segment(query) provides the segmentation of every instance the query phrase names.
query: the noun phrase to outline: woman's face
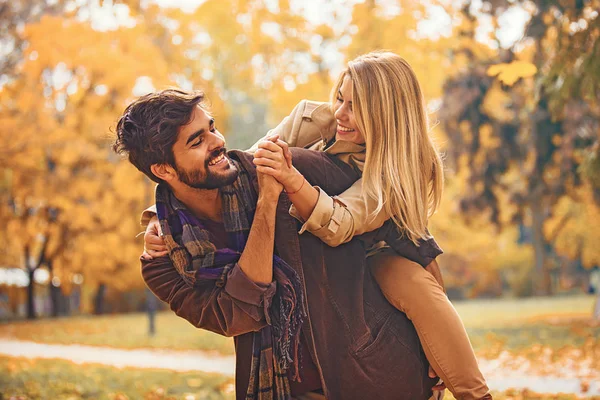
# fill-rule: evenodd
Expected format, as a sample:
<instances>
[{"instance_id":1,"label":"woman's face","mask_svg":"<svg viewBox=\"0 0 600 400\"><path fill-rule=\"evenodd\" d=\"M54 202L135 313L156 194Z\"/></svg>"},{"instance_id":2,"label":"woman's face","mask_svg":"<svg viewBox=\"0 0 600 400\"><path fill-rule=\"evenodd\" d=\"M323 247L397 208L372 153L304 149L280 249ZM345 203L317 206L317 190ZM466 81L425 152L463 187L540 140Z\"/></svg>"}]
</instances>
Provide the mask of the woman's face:
<instances>
[{"instance_id":1,"label":"woman's face","mask_svg":"<svg viewBox=\"0 0 600 400\"><path fill-rule=\"evenodd\" d=\"M337 122L336 135L336 140L343 140L353 142L359 144L364 144L365 140L363 134L358 129L354 115L352 105L353 86L350 77L346 75L338 92L336 101L334 105L334 114Z\"/></svg>"}]
</instances>

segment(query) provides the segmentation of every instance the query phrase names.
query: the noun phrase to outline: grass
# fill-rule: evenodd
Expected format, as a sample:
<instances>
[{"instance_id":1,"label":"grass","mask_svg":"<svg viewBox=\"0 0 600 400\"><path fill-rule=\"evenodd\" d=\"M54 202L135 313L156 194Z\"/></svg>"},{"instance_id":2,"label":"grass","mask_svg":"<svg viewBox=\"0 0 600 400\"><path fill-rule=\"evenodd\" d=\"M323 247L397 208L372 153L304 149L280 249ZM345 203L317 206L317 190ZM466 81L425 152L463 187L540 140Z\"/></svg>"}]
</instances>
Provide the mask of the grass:
<instances>
[{"instance_id":1,"label":"grass","mask_svg":"<svg viewBox=\"0 0 600 400\"><path fill-rule=\"evenodd\" d=\"M465 301L455 303L456 308L464 322L476 352L489 358L494 358L494 351L507 350L515 352L520 352L532 347L560 350L567 346L579 348L600 337L600 325L590 319L594 296L578 296L576 297L536 298L512 300Z\"/></svg>"},{"instance_id":2,"label":"grass","mask_svg":"<svg viewBox=\"0 0 600 400\"><path fill-rule=\"evenodd\" d=\"M13 358L0 356L0 399L29 400L42 399L65 400L138 400L200 400L234 399L233 379L218 375L151 369L136 369L130 368L120 369L93 364L78 365L64 360L30 360L22 358ZM503 392L493 392L494 398L500 400L576 400L576 396L567 394L555 395L543 395L524 390L510 390ZM453 400L452 395L447 391L444 399Z\"/></svg>"},{"instance_id":3,"label":"grass","mask_svg":"<svg viewBox=\"0 0 600 400\"><path fill-rule=\"evenodd\" d=\"M594 299L593 296L489 300L475 300L456 302L455 305L466 326L476 351L484 351L492 345L502 341L505 350L521 350L535 344L557 349L567 345L582 346L589 337L600 337L600 326L588 323ZM181 350L198 350L215 351L221 354L230 355L234 352L232 340L207 331L198 329L169 311L156 314L157 334L151 338L147 333L148 321L144 313L107 316L88 316L5 323L0 323L0 337L34 341L43 343L80 344L121 348L157 348Z\"/></svg>"},{"instance_id":4,"label":"grass","mask_svg":"<svg viewBox=\"0 0 600 400\"><path fill-rule=\"evenodd\" d=\"M565 298L542 298L511 300L481 300L458 302L455 305L465 324L477 354L493 360L505 351L540 364L564 365L565 360L587 365L593 370L600 372L600 324L590 321L590 315L594 299L591 295ZM28 399L49 398L60 400L95 399L123 400L132 399L156 400L233 398L231 378L199 373L186 373L147 369L120 369L92 364L81 366L60 360L30 360L0 356L0 398ZM0 337L64 344L72 343L123 348L152 348L208 350L224 354L233 354L232 340L195 328L169 311L157 314L157 333L153 338L147 335L147 319L145 314L134 314L94 317L76 317L47 320L0 323ZM553 395L536 394L526 390L510 390L493 394L496 400L572 400L578 397L569 394ZM447 392L445 399L452 400L451 394Z\"/></svg>"},{"instance_id":5,"label":"grass","mask_svg":"<svg viewBox=\"0 0 600 400\"><path fill-rule=\"evenodd\" d=\"M171 371L155 369L137 369L129 368L121 369L92 364L80 365L61 360L30 360L22 358L13 358L0 356L0 399L29 400L43 399L64 400L174 400L213 400L222 399L226 400L235 398L232 378L209 374ZM553 395L543 395L524 390L509 390L504 392L493 392L495 400L576 400L576 396L567 394ZM447 391L444 399L453 400L452 395Z\"/></svg>"},{"instance_id":6,"label":"grass","mask_svg":"<svg viewBox=\"0 0 600 400\"><path fill-rule=\"evenodd\" d=\"M138 348L154 348L184 350L190 349L212 351L228 355L234 354L233 340L207 331L196 328L183 319L178 317L173 312L161 312L156 315L156 333L153 337L148 335L148 320L146 314L142 313L105 316L84 316L5 323L0 323L0 338L7 338L57 344L81 344L95 346L104 346L129 349Z\"/></svg>"},{"instance_id":7,"label":"grass","mask_svg":"<svg viewBox=\"0 0 600 400\"><path fill-rule=\"evenodd\" d=\"M234 399L234 390L232 378L217 375L194 372L177 372L155 369L135 369L129 368L121 369L92 364L78 365L67 361L57 360L33 360L0 356L0 399L31 400L37 399L74 400L84 399L89 400L127 400L131 399L158 400L200 400Z\"/></svg>"},{"instance_id":8,"label":"grass","mask_svg":"<svg viewBox=\"0 0 600 400\"><path fill-rule=\"evenodd\" d=\"M533 392L525 389L523 390L517 390L513 389L502 392L491 392L494 399L497 400L577 400L582 398L572 394L542 394ZM447 390L443 400L456 400L449 391ZM592 397L587 400L598 400L598 397Z\"/></svg>"},{"instance_id":9,"label":"grass","mask_svg":"<svg viewBox=\"0 0 600 400\"><path fill-rule=\"evenodd\" d=\"M590 318L594 301L594 296L582 295L567 297L539 297L519 299L506 299L472 300L453 302L467 328L495 328L528 324L538 321L546 321L554 318L558 319L569 318Z\"/></svg>"}]
</instances>

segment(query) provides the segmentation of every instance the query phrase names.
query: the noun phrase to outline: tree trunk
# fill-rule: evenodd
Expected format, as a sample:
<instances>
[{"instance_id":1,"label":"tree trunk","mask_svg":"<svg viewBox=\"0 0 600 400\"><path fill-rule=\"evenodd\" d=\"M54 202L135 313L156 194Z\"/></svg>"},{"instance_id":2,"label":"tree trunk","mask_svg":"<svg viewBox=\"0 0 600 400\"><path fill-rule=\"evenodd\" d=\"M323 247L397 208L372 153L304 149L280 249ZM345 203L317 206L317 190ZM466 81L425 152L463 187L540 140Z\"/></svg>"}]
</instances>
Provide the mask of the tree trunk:
<instances>
[{"instance_id":1,"label":"tree trunk","mask_svg":"<svg viewBox=\"0 0 600 400\"><path fill-rule=\"evenodd\" d=\"M533 291L535 295L550 295L552 291L551 288L551 278L547 267L546 246L546 242L543 231L544 215L542 204L534 201L531 205L532 219L532 243L534 251L535 266L534 273L532 277L533 281Z\"/></svg>"},{"instance_id":2,"label":"tree trunk","mask_svg":"<svg viewBox=\"0 0 600 400\"><path fill-rule=\"evenodd\" d=\"M36 319L34 300L34 286L35 282L34 281L34 277L35 269L28 269L29 283L27 289L27 319Z\"/></svg>"},{"instance_id":3,"label":"tree trunk","mask_svg":"<svg viewBox=\"0 0 600 400\"><path fill-rule=\"evenodd\" d=\"M148 328L148 332L149 336L154 336L156 332L155 318L156 314L157 304L157 300L154 294L148 289L146 289L146 305L149 324Z\"/></svg>"},{"instance_id":4,"label":"tree trunk","mask_svg":"<svg viewBox=\"0 0 600 400\"><path fill-rule=\"evenodd\" d=\"M50 280L49 291L50 289L51 311L51 317L59 317L60 299L60 288L53 286L52 281L54 277L53 265L52 261L47 261L47 267L49 271Z\"/></svg>"},{"instance_id":5,"label":"tree trunk","mask_svg":"<svg viewBox=\"0 0 600 400\"><path fill-rule=\"evenodd\" d=\"M94 302L94 314L99 315L105 313L104 304L106 290L106 286L104 283L100 283L98 287L95 297Z\"/></svg>"}]
</instances>

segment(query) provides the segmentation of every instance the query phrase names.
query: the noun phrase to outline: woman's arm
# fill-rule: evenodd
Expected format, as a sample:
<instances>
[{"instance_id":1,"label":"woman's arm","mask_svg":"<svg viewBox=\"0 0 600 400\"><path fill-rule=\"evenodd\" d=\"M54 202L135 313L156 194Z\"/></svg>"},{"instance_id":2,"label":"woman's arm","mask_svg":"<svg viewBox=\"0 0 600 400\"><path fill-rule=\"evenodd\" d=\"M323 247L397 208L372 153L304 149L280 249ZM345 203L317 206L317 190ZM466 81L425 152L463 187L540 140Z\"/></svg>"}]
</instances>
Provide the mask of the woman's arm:
<instances>
[{"instance_id":1,"label":"woman's arm","mask_svg":"<svg viewBox=\"0 0 600 400\"><path fill-rule=\"evenodd\" d=\"M272 137L260 142L254 155L254 161L258 171L274 176L283 186L293 204L290 214L305 223L300 233L307 230L332 247L350 241L354 236L380 228L389 217L386 213L382 211L372 216L373 212L376 208L375 200L364 200L361 193L362 181L358 180L348 189L339 196L333 198L320 188L311 186L304 177L291 163L291 155L285 143L278 141L276 137Z\"/></svg>"},{"instance_id":2,"label":"woman's arm","mask_svg":"<svg viewBox=\"0 0 600 400\"><path fill-rule=\"evenodd\" d=\"M375 214L376 202L372 199L364 199L362 195L362 179L359 179L348 189L338 196L329 196L323 189L317 188L318 196L315 206L311 210L307 208L299 209L305 205L299 204L305 199L295 199L290 195L293 205L290 210L290 214L304 223L300 233L308 231L330 246L335 247L350 241L354 236L373 231L381 227L391 217L383 210Z\"/></svg>"}]
</instances>

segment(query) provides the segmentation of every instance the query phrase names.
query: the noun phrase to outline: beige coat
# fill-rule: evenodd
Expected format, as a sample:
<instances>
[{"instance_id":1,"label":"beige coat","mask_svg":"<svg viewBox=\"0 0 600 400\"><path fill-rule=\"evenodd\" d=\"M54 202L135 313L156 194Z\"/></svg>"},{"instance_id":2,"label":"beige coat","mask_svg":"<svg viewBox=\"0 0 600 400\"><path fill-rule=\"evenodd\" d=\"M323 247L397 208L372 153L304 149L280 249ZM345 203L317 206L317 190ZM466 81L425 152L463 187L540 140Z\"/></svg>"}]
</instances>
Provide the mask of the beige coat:
<instances>
[{"instance_id":1,"label":"beige coat","mask_svg":"<svg viewBox=\"0 0 600 400\"><path fill-rule=\"evenodd\" d=\"M309 231L330 246L336 246L351 240L353 236L372 231L382 226L389 217L383 210L373 217L369 217L376 208L376 202L372 199L365 200L362 196L362 178L339 196L330 196L318 187L319 195L317 204L309 218L304 222L292 205L289 213L304 224L299 232ZM335 137L336 122L329 103L323 103L303 100L294 109L290 115L267 134L278 134L280 138L293 147L302 147L334 155L344 162L353 166L362 173L365 157L365 146L346 141L337 141L327 148L327 144ZM257 147L258 142L249 150L254 151Z\"/></svg>"}]
</instances>

